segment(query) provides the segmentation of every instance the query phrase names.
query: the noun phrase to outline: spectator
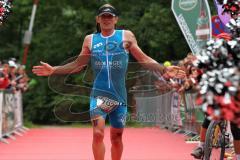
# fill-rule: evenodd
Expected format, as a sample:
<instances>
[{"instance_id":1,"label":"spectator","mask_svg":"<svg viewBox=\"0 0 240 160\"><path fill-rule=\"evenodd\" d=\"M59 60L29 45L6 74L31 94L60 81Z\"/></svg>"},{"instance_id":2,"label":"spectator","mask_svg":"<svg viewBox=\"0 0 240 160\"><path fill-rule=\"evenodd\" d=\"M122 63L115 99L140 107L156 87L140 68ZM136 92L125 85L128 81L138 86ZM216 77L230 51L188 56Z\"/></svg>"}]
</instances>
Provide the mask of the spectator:
<instances>
[{"instance_id":1,"label":"spectator","mask_svg":"<svg viewBox=\"0 0 240 160\"><path fill-rule=\"evenodd\" d=\"M3 90L7 88L10 84L9 75L8 76L9 68L8 64L4 64L3 64L1 69L0 67L0 90Z\"/></svg>"},{"instance_id":2,"label":"spectator","mask_svg":"<svg viewBox=\"0 0 240 160\"><path fill-rule=\"evenodd\" d=\"M25 71L25 66L21 66L17 69L16 78L17 86L17 90L21 90L19 91L24 92L28 89L28 83L29 79Z\"/></svg>"},{"instance_id":3,"label":"spectator","mask_svg":"<svg viewBox=\"0 0 240 160\"><path fill-rule=\"evenodd\" d=\"M25 71L25 66L18 65L15 58L11 58L10 60L6 61L0 61L0 90L6 90L10 91L14 93L15 91L20 90L21 92L25 92L26 91L28 87L28 83L29 79Z\"/></svg>"},{"instance_id":4,"label":"spectator","mask_svg":"<svg viewBox=\"0 0 240 160\"><path fill-rule=\"evenodd\" d=\"M16 74L15 76L16 72L17 66L15 62L13 60L9 60L8 62L9 66L9 70L8 77L10 81L10 84L6 89L14 93L16 90L16 86L17 84L15 78L16 80Z\"/></svg>"}]
</instances>

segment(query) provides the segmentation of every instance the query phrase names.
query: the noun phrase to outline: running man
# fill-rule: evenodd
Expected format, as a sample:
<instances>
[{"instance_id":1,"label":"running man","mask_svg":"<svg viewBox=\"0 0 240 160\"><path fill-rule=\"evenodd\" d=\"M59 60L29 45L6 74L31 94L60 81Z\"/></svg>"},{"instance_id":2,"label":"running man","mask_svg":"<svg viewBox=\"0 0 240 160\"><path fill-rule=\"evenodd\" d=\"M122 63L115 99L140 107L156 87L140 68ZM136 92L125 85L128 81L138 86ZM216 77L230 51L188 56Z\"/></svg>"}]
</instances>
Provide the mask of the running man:
<instances>
[{"instance_id":1,"label":"running man","mask_svg":"<svg viewBox=\"0 0 240 160\"><path fill-rule=\"evenodd\" d=\"M112 160L120 160L122 155L123 149L122 136L124 128L127 111L127 93L125 85L125 79L128 63L129 54L132 54L144 67L154 71L160 72L162 74L166 74L170 77L182 78L185 77L185 73L180 68L175 66L165 67L160 65L154 60L146 55L139 47L133 33L128 30L116 30L115 27L118 21L118 12L111 4L105 4L99 8L96 18L97 26L97 33L86 36L84 40L81 53L75 61L62 66L52 66L42 61L40 66L33 66L33 73L39 76L49 76L53 74L68 74L81 71L82 68L87 65L91 59L91 66L93 70L95 78L90 98L90 114L93 127L93 137L92 148L95 160L104 160L105 148L103 141L104 135L105 119L108 114L111 126L110 133L112 146L111 151ZM116 108L109 113L99 110L101 116L96 117L96 112L91 112L96 110L97 104L108 99L119 102ZM98 97L105 97L99 100Z\"/></svg>"}]
</instances>

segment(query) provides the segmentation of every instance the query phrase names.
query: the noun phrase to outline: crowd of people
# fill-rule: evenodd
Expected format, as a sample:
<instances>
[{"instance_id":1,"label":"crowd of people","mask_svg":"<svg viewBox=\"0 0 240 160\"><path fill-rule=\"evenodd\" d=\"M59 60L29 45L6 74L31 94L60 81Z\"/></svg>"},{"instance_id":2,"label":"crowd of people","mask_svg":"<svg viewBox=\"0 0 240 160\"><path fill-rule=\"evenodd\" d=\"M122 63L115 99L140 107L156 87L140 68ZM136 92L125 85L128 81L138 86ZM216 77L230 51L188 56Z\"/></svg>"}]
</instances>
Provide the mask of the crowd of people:
<instances>
[{"instance_id":1,"label":"crowd of people","mask_svg":"<svg viewBox=\"0 0 240 160\"><path fill-rule=\"evenodd\" d=\"M209 67L210 64L210 60L207 61L209 64L201 68L200 65L203 65L203 63L199 63L201 56L199 57L189 54L186 58L179 62L179 66L186 72L186 76L184 80L180 83L173 83L172 85L176 88L178 92L183 92L190 91L198 93L198 97L195 102L202 106L203 101L205 94L206 94L208 102L211 97L210 91L213 95L214 92L214 102L219 105L219 108L221 108L221 114L219 117L215 116L216 119L220 118L230 120L231 132L233 136L233 140L234 148L237 159L240 159L240 134L239 121L237 121L239 113L239 109L233 110L227 107L228 103L225 95L224 103L224 107L216 98L221 96L225 92L221 92L215 93L216 88L215 86L212 90L208 89L209 93L208 94L202 92L203 85L198 85L203 82L210 85L210 81L209 84L205 78L204 80L204 74L208 75L213 70L212 68L216 69L218 67ZM196 148L192 151L191 155L197 159L201 159L204 153L204 149L206 138L206 133L209 125L211 121L214 117L213 113L211 109L211 104L208 103L207 109L202 108L206 115L205 119L203 121L200 132L200 142ZM216 41L220 40L228 42L232 39L231 35L226 33L222 33L216 37ZM239 94L234 95L234 101L228 104L235 103L235 107L239 107L238 102L239 98ZM224 85L231 82L230 76L225 78L226 80ZM232 76L238 75L236 69ZM217 56L217 50L211 55ZM219 79L216 74L214 79ZM227 109L226 114L223 109ZM239 92L239 88L237 88L237 93ZM236 114L236 118L230 118L235 116ZM223 61L222 66L225 65ZM211 84L214 86L216 83ZM233 115L231 116L225 116L227 115ZM233 56L227 56L230 57L235 57ZM228 71L230 74L230 69ZM221 73L219 70L219 74ZM217 57L214 58L217 59ZM224 67L227 68L227 66ZM234 52L229 52L232 53Z\"/></svg>"},{"instance_id":2,"label":"crowd of people","mask_svg":"<svg viewBox=\"0 0 240 160\"><path fill-rule=\"evenodd\" d=\"M15 58L10 58L12 59L0 61L0 90L8 91L9 92L14 93L17 91L25 92L28 88L28 83L29 79L25 71L25 66L21 65L17 63Z\"/></svg>"}]
</instances>

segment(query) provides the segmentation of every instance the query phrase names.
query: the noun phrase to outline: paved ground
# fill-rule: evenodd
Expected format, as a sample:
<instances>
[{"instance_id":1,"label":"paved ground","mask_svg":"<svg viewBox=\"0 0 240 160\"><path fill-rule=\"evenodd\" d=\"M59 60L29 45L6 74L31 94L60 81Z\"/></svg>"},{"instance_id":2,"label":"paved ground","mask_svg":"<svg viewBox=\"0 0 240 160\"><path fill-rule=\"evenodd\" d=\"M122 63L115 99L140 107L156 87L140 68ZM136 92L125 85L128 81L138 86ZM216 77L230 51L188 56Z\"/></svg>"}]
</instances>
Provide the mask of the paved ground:
<instances>
[{"instance_id":1,"label":"paved ground","mask_svg":"<svg viewBox=\"0 0 240 160\"><path fill-rule=\"evenodd\" d=\"M9 140L11 144L6 144L0 143L0 160L92 160L93 158L91 149L92 133L92 128L50 128L46 128L32 129L29 131L22 137L17 136L15 141ZM122 160L190 160L194 159L189 154L194 147L194 144L186 144L184 140L184 136L179 134L174 134L168 131L155 128L126 128L123 139L125 147ZM105 134L106 154L106 160L110 160L110 147L109 128L106 128Z\"/></svg>"}]
</instances>

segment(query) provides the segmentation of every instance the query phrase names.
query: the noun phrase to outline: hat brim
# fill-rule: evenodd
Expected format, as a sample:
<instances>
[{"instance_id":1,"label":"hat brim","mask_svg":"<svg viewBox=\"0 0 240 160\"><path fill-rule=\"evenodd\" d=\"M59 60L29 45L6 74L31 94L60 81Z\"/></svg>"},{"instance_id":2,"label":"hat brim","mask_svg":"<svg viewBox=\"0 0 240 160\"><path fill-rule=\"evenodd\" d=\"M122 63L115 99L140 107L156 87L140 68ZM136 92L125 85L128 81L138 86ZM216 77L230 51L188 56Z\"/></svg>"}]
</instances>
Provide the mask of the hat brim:
<instances>
[{"instance_id":1,"label":"hat brim","mask_svg":"<svg viewBox=\"0 0 240 160\"><path fill-rule=\"evenodd\" d=\"M101 16L105 14L109 14L115 17L116 15L116 14L109 12L103 12L101 13L97 16Z\"/></svg>"},{"instance_id":2,"label":"hat brim","mask_svg":"<svg viewBox=\"0 0 240 160\"><path fill-rule=\"evenodd\" d=\"M17 68L17 65L9 65L9 67L13 68Z\"/></svg>"}]
</instances>

